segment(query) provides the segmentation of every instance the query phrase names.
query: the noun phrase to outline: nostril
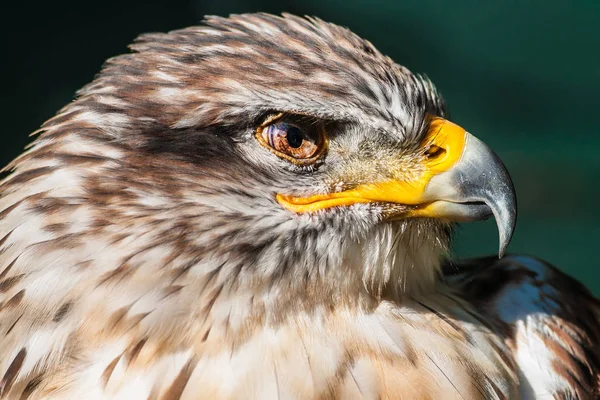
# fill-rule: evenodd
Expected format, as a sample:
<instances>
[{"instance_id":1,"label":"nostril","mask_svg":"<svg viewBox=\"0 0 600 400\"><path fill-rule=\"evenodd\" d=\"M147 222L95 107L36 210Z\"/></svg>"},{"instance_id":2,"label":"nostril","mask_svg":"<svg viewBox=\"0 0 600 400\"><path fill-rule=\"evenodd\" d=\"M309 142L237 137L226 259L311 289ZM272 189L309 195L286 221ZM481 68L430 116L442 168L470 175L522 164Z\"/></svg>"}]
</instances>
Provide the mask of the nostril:
<instances>
[{"instance_id":1,"label":"nostril","mask_svg":"<svg viewBox=\"0 0 600 400\"><path fill-rule=\"evenodd\" d=\"M429 148L425 151L425 155L429 158L435 158L443 156L446 152L446 150L441 147L434 145L432 145L428 147Z\"/></svg>"}]
</instances>

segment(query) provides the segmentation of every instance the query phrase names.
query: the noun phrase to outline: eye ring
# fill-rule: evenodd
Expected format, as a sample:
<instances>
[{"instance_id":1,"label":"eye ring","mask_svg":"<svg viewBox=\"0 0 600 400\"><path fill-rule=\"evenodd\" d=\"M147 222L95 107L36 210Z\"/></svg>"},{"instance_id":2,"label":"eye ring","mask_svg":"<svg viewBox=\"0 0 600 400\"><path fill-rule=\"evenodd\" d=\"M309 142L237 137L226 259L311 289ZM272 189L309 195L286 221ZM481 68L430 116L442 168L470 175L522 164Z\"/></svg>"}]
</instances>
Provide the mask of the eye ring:
<instances>
[{"instance_id":1,"label":"eye ring","mask_svg":"<svg viewBox=\"0 0 600 400\"><path fill-rule=\"evenodd\" d=\"M256 130L255 137L259 143L275 154L279 157L297 165L308 165L317 161L324 153L327 148L328 142L324 126L322 123L304 115L289 114L279 113L268 117ZM288 139L293 131L294 137L292 142Z\"/></svg>"}]
</instances>

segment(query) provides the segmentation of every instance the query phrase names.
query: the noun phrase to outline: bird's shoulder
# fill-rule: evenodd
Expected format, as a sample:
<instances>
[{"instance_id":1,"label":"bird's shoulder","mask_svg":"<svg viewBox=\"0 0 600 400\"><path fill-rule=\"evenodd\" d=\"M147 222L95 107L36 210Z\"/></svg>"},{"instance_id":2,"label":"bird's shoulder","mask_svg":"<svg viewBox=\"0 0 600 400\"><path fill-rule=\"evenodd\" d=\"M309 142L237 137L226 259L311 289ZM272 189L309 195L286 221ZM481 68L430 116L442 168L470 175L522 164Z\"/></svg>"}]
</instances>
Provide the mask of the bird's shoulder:
<instances>
[{"instance_id":1,"label":"bird's shoulder","mask_svg":"<svg viewBox=\"0 0 600 400\"><path fill-rule=\"evenodd\" d=\"M500 260L491 257L447 263L444 268L444 279L481 313L502 335L511 351L518 370L521 394L526 398L571 398L584 399L600 397L600 303L585 286L545 261L530 256L508 256Z\"/></svg>"}]
</instances>

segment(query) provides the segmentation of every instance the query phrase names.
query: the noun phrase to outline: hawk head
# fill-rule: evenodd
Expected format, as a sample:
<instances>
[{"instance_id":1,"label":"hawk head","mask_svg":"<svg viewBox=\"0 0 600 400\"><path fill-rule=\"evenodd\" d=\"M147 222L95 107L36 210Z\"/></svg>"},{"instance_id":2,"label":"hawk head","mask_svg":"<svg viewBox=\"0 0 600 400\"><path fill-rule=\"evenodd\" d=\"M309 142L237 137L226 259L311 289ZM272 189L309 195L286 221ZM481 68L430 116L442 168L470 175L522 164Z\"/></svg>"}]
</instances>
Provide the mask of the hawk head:
<instances>
[{"instance_id":1,"label":"hawk head","mask_svg":"<svg viewBox=\"0 0 600 400\"><path fill-rule=\"evenodd\" d=\"M500 253L505 252L517 218L515 197L510 177L496 155L481 141L447 119L444 103L430 81L397 64L348 30L313 18L251 14L227 18L209 17L202 26L160 34L142 35L131 47L132 53L110 59L95 80L80 91L77 99L44 125L34 145L11 165L16 172L4 182L5 199L17 192L40 197L29 212L40 215L40 232L57 245L63 237L86 248L78 251L78 263L102 259L104 279L122 278L141 265L156 264L156 274L209 275L226 288L258 287L290 294L297 289L317 295L365 291L379 295L422 291L433 286L442 258L448 247L453 222L496 217L500 233Z\"/></svg>"}]
</instances>

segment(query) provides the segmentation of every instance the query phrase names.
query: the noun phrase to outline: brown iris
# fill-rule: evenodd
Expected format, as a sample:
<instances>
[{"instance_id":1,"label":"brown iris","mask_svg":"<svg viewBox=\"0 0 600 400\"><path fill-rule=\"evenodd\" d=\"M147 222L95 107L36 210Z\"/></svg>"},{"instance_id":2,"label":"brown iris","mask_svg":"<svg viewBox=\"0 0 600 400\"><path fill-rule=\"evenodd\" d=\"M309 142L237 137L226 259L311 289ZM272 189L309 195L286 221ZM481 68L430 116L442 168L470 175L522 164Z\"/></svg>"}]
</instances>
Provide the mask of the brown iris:
<instances>
[{"instance_id":1,"label":"brown iris","mask_svg":"<svg viewBox=\"0 0 600 400\"><path fill-rule=\"evenodd\" d=\"M301 116L289 116L279 115L268 119L263 125L258 128L256 136L260 143L267 147L276 154L281 157L293 162L303 164L313 162L322 152L324 145L324 132L321 124Z\"/></svg>"}]
</instances>

